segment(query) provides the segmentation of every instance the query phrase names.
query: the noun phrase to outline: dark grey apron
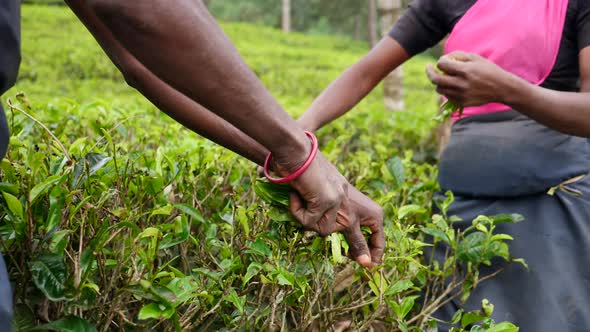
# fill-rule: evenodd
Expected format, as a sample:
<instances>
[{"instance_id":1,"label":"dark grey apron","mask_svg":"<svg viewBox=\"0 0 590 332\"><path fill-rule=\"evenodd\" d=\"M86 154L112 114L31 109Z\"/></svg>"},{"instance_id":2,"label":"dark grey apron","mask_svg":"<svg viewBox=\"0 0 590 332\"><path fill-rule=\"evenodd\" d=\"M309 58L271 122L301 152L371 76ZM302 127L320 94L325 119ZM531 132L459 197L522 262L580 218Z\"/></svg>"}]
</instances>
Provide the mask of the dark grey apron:
<instances>
[{"instance_id":1,"label":"dark grey apron","mask_svg":"<svg viewBox=\"0 0 590 332\"><path fill-rule=\"evenodd\" d=\"M588 140L556 132L514 111L469 117L454 124L449 145L441 157L439 179L442 190L452 190L457 196L448 214L460 216L465 222L456 227L467 227L476 216L518 212L526 218L519 224L503 224L498 226L497 232L513 235L514 239L510 244L510 252L513 257L526 259L530 270L513 263L497 277L483 283L475 290L467 303L452 302L437 314L448 321L460 306L470 310L478 309L482 299L486 298L495 305L494 318L498 321L512 321L524 332L575 332L590 331L590 175L567 186L572 192L557 190L553 196L547 194L548 190L571 178L588 173L590 169L590 144ZM481 277L500 268L504 262L495 262L492 266L481 269Z\"/></svg>"}]
</instances>

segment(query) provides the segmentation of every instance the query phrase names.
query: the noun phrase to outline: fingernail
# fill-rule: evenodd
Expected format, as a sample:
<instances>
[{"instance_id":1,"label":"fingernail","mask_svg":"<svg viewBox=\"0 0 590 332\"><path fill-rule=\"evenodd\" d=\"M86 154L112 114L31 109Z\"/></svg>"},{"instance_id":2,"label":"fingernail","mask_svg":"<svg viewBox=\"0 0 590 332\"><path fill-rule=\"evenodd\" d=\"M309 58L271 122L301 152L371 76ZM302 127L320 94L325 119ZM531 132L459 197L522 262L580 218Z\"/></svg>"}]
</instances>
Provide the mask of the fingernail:
<instances>
[{"instance_id":1,"label":"fingernail","mask_svg":"<svg viewBox=\"0 0 590 332\"><path fill-rule=\"evenodd\" d=\"M370 267L371 263L372 263L371 259L369 255L368 255L365 254L358 257L357 258L357 262L361 265L365 267Z\"/></svg>"}]
</instances>

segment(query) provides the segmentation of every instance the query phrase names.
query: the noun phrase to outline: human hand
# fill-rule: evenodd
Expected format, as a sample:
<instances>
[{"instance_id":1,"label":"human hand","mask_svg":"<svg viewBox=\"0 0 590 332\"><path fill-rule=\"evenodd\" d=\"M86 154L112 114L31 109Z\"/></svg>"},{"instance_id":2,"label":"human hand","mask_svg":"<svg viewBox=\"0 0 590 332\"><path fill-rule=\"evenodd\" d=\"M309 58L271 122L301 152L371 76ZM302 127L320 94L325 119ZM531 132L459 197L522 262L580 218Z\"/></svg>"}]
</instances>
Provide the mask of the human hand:
<instances>
[{"instance_id":1,"label":"human hand","mask_svg":"<svg viewBox=\"0 0 590 332\"><path fill-rule=\"evenodd\" d=\"M348 192L348 197L342 203L337 212L335 223L329 223L323 220L325 234L320 233L317 228L307 226L306 228L317 232L324 236L330 233L339 232L343 233L349 245L349 257L365 267L372 267L380 264L383 254L385 246L385 240L383 224L383 211L380 206L355 188L349 185ZM296 210L302 208L303 203L296 192L292 192L291 197L291 211L295 216ZM368 243L361 229L362 225L368 227L371 232Z\"/></svg>"},{"instance_id":2,"label":"human hand","mask_svg":"<svg viewBox=\"0 0 590 332\"><path fill-rule=\"evenodd\" d=\"M290 183L294 190L290 196L290 210L295 219L307 229L318 233L322 236L326 236L335 232L342 232L349 243L349 256L365 267L369 267L380 264L384 249L385 241L383 226L383 213L381 207L350 185L335 167L325 159L325 157L319 152L309 168L301 175ZM289 174L301 164L295 158L282 162L273 158L272 167L276 173L283 176ZM371 234L368 244L362 232L361 226L369 227Z\"/></svg>"},{"instance_id":3,"label":"human hand","mask_svg":"<svg viewBox=\"0 0 590 332\"><path fill-rule=\"evenodd\" d=\"M344 225L349 225L342 231L349 245L349 256L360 264L365 267L372 267L381 264L385 246L385 239L383 221L383 210L379 205L363 194L354 187L350 185L349 190L348 202L349 208L339 210L338 215L338 223ZM361 226L365 226L369 228L371 232L368 244L362 232Z\"/></svg>"},{"instance_id":4,"label":"human hand","mask_svg":"<svg viewBox=\"0 0 590 332\"><path fill-rule=\"evenodd\" d=\"M297 221L303 225L306 229L314 231L323 236L345 229L339 225L337 220L338 212L348 200L348 190L349 184L333 165L328 162L322 154L319 152L309 167L303 174L289 183L294 190L291 195L290 200L290 210Z\"/></svg>"},{"instance_id":5,"label":"human hand","mask_svg":"<svg viewBox=\"0 0 590 332\"><path fill-rule=\"evenodd\" d=\"M306 229L314 231L323 236L336 232L342 232L349 244L349 256L363 266L370 267L381 263L385 242L383 226L383 212L380 206L346 182L345 187L347 195L341 201L336 209L336 205L329 209L325 210L321 208L322 203L316 204L312 198L311 203L300 196L300 192L292 192L290 202L290 210L293 215ZM328 172L329 176L333 176L339 180L344 179L333 165L323 159L323 170ZM369 227L371 234L368 244L361 230L361 226ZM324 211L314 215L313 209ZM315 197L310 191L308 197Z\"/></svg>"},{"instance_id":6,"label":"human hand","mask_svg":"<svg viewBox=\"0 0 590 332\"><path fill-rule=\"evenodd\" d=\"M443 95L453 102L463 107L478 106L494 102L503 102L507 91L505 83L509 81L512 75L490 61L478 55L474 54L457 51L441 57L437 64L437 68L444 73L438 73L432 65L427 65L426 73L431 82L437 86L436 90L439 94Z\"/></svg>"}]
</instances>

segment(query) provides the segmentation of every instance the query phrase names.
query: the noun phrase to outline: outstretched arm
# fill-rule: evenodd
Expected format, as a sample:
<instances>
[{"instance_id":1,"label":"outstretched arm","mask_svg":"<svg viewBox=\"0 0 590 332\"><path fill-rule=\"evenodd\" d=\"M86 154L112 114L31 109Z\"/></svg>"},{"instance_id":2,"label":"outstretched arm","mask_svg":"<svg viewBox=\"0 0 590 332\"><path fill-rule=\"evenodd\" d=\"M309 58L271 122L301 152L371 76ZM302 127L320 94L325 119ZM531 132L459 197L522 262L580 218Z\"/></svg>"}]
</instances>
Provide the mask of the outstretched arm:
<instances>
[{"instance_id":1,"label":"outstretched arm","mask_svg":"<svg viewBox=\"0 0 590 332\"><path fill-rule=\"evenodd\" d=\"M67 1L71 8L91 32L112 60L129 75L133 75L135 87L159 108L187 127L261 165L268 153L267 149L250 137L234 126L176 90L163 81L148 69L123 47L111 32L82 0ZM383 220L381 208L368 198L351 186L349 190L349 198L340 207L337 214L336 222L328 225L324 224L324 232L343 231L351 246L351 256L365 266L379 262L383 253L385 241L383 231ZM368 226L372 232L368 247L359 226ZM298 217L305 217L305 208L303 214L297 197L292 208ZM332 165L327 164L328 172L337 172ZM320 230L311 225L312 230Z\"/></svg>"},{"instance_id":2,"label":"outstretched arm","mask_svg":"<svg viewBox=\"0 0 590 332\"><path fill-rule=\"evenodd\" d=\"M347 112L357 104L386 76L409 58L408 54L397 41L388 36L386 36L364 57L359 61L348 69L327 87L298 121L301 126L307 130L314 131L320 128L324 125L334 120Z\"/></svg>"},{"instance_id":3,"label":"outstretched arm","mask_svg":"<svg viewBox=\"0 0 590 332\"><path fill-rule=\"evenodd\" d=\"M66 1L70 7L81 21L85 25L118 68L134 79L134 87L159 108L184 126L224 147L229 149L262 166L268 150L231 124L176 90L156 76L123 47L113 34L84 2L83 0Z\"/></svg>"},{"instance_id":4,"label":"outstretched arm","mask_svg":"<svg viewBox=\"0 0 590 332\"><path fill-rule=\"evenodd\" d=\"M241 58L229 40L222 32L201 1L183 0L174 1L154 0L120 1L116 0L65 0L75 12L91 13L119 44L139 63L172 88L227 121L273 153L273 168L281 177L299 168L310 155L311 145L304 132L288 114L284 112ZM318 154L305 173L290 183L306 203L304 209L298 209L295 218L305 226L317 229L322 233L334 228L338 210L347 196L348 182L326 160L322 155ZM111 42L102 45L132 86L144 88L133 66L119 58ZM194 122L202 119L183 112L175 114L189 116Z\"/></svg>"},{"instance_id":5,"label":"outstretched arm","mask_svg":"<svg viewBox=\"0 0 590 332\"><path fill-rule=\"evenodd\" d=\"M270 94L240 56L234 46L209 13L205 5L199 0L139 0L131 1L109 0L66 0L67 3L85 3L111 32L113 37L132 55L155 75L178 91L235 126L272 152L277 162L284 163L286 168L297 168L300 162L307 158L309 150L309 140L303 132ZM135 86L137 79L134 72L120 66L130 85Z\"/></svg>"}]
</instances>

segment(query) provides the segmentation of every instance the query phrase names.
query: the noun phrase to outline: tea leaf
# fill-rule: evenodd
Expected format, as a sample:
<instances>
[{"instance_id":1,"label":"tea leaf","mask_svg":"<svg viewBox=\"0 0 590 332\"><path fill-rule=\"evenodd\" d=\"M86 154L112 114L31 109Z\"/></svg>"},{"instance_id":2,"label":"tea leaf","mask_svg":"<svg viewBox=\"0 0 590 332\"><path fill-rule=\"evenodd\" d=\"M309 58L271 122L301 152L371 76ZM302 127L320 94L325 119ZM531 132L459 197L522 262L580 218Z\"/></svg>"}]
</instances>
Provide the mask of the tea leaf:
<instances>
[{"instance_id":1,"label":"tea leaf","mask_svg":"<svg viewBox=\"0 0 590 332\"><path fill-rule=\"evenodd\" d=\"M468 313L464 313L461 320L461 324L463 328L465 328L474 323L475 323L479 322L488 317L487 315L480 312L466 312Z\"/></svg>"},{"instance_id":2,"label":"tea leaf","mask_svg":"<svg viewBox=\"0 0 590 332\"><path fill-rule=\"evenodd\" d=\"M279 285L288 286L293 286L295 282L295 276L291 273L285 270L281 270L277 276L277 281Z\"/></svg>"},{"instance_id":3,"label":"tea leaf","mask_svg":"<svg viewBox=\"0 0 590 332\"><path fill-rule=\"evenodd\" d=\"M29 198L30 204L33 204L37 198L41 195L45 193L53 186L61 181L65 178L65 175L59 176L60 175L55 175L49 177L44 181L34 186L31 190L29 194Z\"/></svg>"},{"instance_id":4,"label":"tea leaf","mask_svg":"<svg viewBox=\"0 0 590 332\"><path fill-rule=\"evenodd\" d=\"M404 219L409 215L421 215L426 213L427 211L425 208L417 205L407 205L400 207L398 211L398 219L402 220Z\"/></svg>"},{"instance_id":5,"label":"tea leaf","mask_svg":"<svg viewBox=\"0 0 590 332\"><path fill-rule=\"evenodd\" d=\"M477 263L487 259L484 255L486 252L486 244L487 238L485 234L480 232L476 232L468 235L460 242L457 251L458 258L462 260Z\"/></svg>"},{"instance_id":6,"label":"tea leaf","mask_svg":"<svg viewBox=\"0 0 590 332\"><path fill-rule=\"evenodd\" d=\"M438 229L430 227L422 227L421 230L424 233L429 235L438 240L441 240L448 244L452 243L449 237L446 233Z\"/></svg>"},{"instance_id":7,"label":"tea leaf","mask_svg":"<svg viewBox=\"0 0 590 332\"><path fill-rule=\"evenodd\" d=\"M413 287L414 285L412 281L408 280L399 280L387 289L384 295L387 296L392 296L407 290Z\"/></svg>"},{"instance_id":8,"label":"tea leaf","mask_svg":"<svg viewBox=\"0 0 590 332\"><path fill-rule=\"evenodd\" d=\"M389 172L391 174L395 181L395 187L398 188L402 186L404 184L405 180L405 171L402 159L398 157L394 157L386 162L386 165Z\"/></svg>"},{"instance_id":9,"label":"tea leaf","mask_svg":"<svg viewBox=\"0 0 590 332\"><path fill-rule=\"evenodd\" d=\"M507 322L503 322L496 325L488 329L487 332L518 332L519 330L520 329L511 323Z\"/></svg>"},{"instance_id":10,"label":"tea leaf","mask_svg":"<svg viewBox=\"0 0 590 332\"><path fill-rule=\"evenodd\" d=\"M141 320L155 319L159 319L163 317L165 312L167 309L166 307L155 303L150 303L150 304L143 306L140 310L138 315L138 319Z\"/></svg>"},{"instance_id":11,"label":"tea leaf","mask_svg":"<svg viewBox=\"0 0 590 332\"><path fill-rule=\"evenodd\" d=\"M97 332L96 328L92 324L85 320L79 317L75 316L67 316L60 319L46 324L40 325L32 330L38 331L42 331L46 330L60 332Z\"/></svg>"},{"instance_id":12,"label":"tea leaf","mask_svg":"<svg viewBox=\"0 0 590 332\"><path fill-rule=\"evenodd\" d=\"M344 262L344 258L342 255L342 250L340 234L338 233L333 233L329 236L329 240L331 244L331 248L332 258L334 264L340 264Z\"/></svg>"},{"instance_id":13,"label":"tea leaf","mask_svg":"<svg viewBox=\"0 0 590 332\"><path fill-rule=\"evenodd\" d=\"M50 245L49 247L52 253L63 255L65 247L66 247L68 242L68 238L72 231L70 230L62 230L54 233L51 239Z\"/></svg>"},{"instance_id":14,"label":"tea leaf","mask_svg":"<svg viewBox=\"0 0 590 332\"><path fill-rule=\"evenodd\" d=\"M193 220L199 223L204 223L205 221L200 212L195 208L191 206L184 204L177 204L173 206L194 219Z\"/></svg>"},{"instance_id":15,"label":"tea leaf","mask_svg":"<svg viewBox=\"0 0 590 332\"><path fill-rule=\"evenodd\" d=\"M61 222L63 210L65 206L65 194L60 190L55 190L60 188L54 188L51 192L49 197L50 201L49 211L45 225L46 230L49 232L53 231L59 224Z\"/></svg>"},{"instance_id":16,"label":"tea leaf","mask_svg":"<svg viewBox=\"0 0 590 332\"><path fill-rule=\"evenodd\" d=\"M246 250L246 252L256 254L265 257L271 256L272 252L268 246L262 239L259 239L253 242L249 242L248 246L249 250Z\"/></svg>"},{"instance_id":17,"label":"tea leaf","mask_svg":"<svg viewBox=\"0 0 590 332\"><path fill-rule=\"evenodd\" d=\"M489 217L493 222L494 224L509 223L517 223L522 221L525 219L522 215L518 214L501 214Z\"/></svg>"},{"instance_id":18,"label":"tea leaf","mask_svg":"<svg viewBox=\"0 0 590 332\"><path fill-rule=\"evenodd\" d=\"M8 193L13 195L16 196L19 194L19 186L9 183L4 182L0 182L0 191Z\"/></svg>"},{"instance_id":19,"label":"tea leaf","mask_svg":"<svg viewBox=\"0 0 590 332\"><path fill-rule=\"evenodd\" d=\"M171 205L167 205L162 207L161 207L154 210L152 212L150 215L150 217L152 217L158 215L170 215L174 207Z\"/></svg>"},{"instance_id":20,"label":"tea leaf","mask_svg":"<svg viewBox=\"0 0 590 332\"><path fill-rule=\"evenodd\" d=\"M400 306L400 310L398 314L398 318L403 319L408 315L414 306L415 302L415 300L420 297L416 295L414 296L409 296L404 298Z\"/></svg>"},{"instance_id":21,"label":"tea leaf","mask_svg":"<svg viewBox=\"0 0 590 332\"><path fill-rule=\"evenodd\" d=\"M244 286L255 276L264 268L261 264L254 262L253 262L248 266L247 271L243 278L243 286Z\"/></svg>"},{"instance_id":22,"label":"tea leaf","mask_svg":"<svg viewBox=\"0 0 590 332\"><path fill-rule=\"evenodd\" d=\"M91 176L101 169L111 160L112 160L112 157L105 156L97 153L88 153L85 158L88 163L89 167L89 175Z\"/></svg>"},{"instance_id":23,"label":"tea leaf","mask_svg":"<svg viewBox=\"0 0 590 332\"><path fill-rule=\"evenodd\" d=\"M66 281L67 272L66 271L66 266L61 256L54 254L46 254L37 257L29 263L29 267L34 282L38 289L42 291L50 300L57 301L65 299L64 289L65 290L64 285Z\"/></svg>"},{"instance_id":24,"label":"tea leaf","mask_svg":"<svg viewBox=\"0 0 590 332\"><path fill-rule=\"evenodd\" d=\"M517 263L521 265L527 269L528 271L529 267L528 264L526 262L523 258L519 258L517 259L512 259L512 262Z\"/></svg>"},{"instance_id":25,"label":"tea leaf","mask_svg":"<svg viewBox=\"0 0 590 332\"><path fill-rule=\"evenodd\" d=\"M266 202L271 204L275 204L283 206L288 207L290 203L290 197L291 187L287 185L280 185L271 183L264 180L257 180L253 186L254 190L259 197Z\"/></svg>"},{"instance_id":26,"label":"tea leaf","mask_svg":"<svg viewBox=\"0 0 590 332\"><path fill-rule=\"evenodd\" d=\"M16 216L22 220L24 220L23 208L19 200L14 196L9 193L5 192L2 192L2 194L10 211Z\"/></svg>"}]
</instances>

